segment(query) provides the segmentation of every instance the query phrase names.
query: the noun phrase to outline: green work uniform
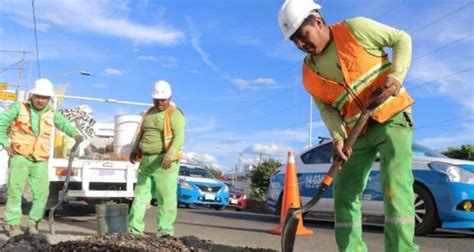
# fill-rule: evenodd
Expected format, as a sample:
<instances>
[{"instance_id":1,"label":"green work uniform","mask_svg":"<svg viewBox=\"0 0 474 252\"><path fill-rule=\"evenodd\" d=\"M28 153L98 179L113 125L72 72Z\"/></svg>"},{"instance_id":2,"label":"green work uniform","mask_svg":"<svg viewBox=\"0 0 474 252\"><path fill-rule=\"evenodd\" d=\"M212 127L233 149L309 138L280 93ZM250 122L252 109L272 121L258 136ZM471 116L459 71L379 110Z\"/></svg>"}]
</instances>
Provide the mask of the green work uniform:
<instances>
[{"instance_id":1,"label":"green work uniform","mask_svg":"<svg viewBox=\"0 0 474 252\"><path fill-rule=\"evenodd\" d=\"M28 224L37 224L43 217L49 193L49 182L47 161L38 161L31 157L16 154L10 157L9 164L9 172L7 188L7 198L4 216L5 220L8 225L20 225L22 212L21 207L21 200L27 180L29 182L33 198L32 208L29 213ZM12 122L18 117L21 105L20 102L14 102L8 110L0 114L0 143L5 148L10 146L8 131ZM55 111L54 116L54 123L57 128L73 138L80 133L71 125L67 119L62 116L59 112ZM37 110L32 106L31 101L27 104L30 108L30 115L32 131L38 136L40 132L40 122L43 113L51 108L49 103L41 112Z\"/></svg>"},{"instance_id":2,"label":"green work uniform","mask_svg":"<svg viewBox=\"0 0 474 252\"><path fill-rule=\"evenodd\" d=\"M353 147L353 154L336 177L334 188L335 227L337 244L340 251L367 251L367 247L362 238L362 223L360 197L366 186L370 170L373 164L376 154L379 153L381 158L380 169L382 189L384 193L385 229L385 251L418 251L418 247L414 242L414 202L411 146L412 142L412 128L411 109L409 108L383 124L376 124L370 127L365 135L357 140ZM360 17L344 21L351 33L370 54L380 56L385 54L382 48L387 47L393 48L393 63L388 76L397 80L402 83L409 68L411 57L411 40L409 34L366 18ZM338 58L334 40L327 47L320 55L314 56L308 55L305 60L311 68L325 78L339 82L344 81L343 76L338 64ZM334 140L341 140L348 137L339 110L314 98L322 118Z\"/></svg>"},{"instance_id":3,"label":"green work uniform","mask_svg":"<svg viewBox=\"0 0 474 252\"><path fill-rule=\"evenodd\" d=\"M139 141L136 141L133 151L135 151L139 148L143 155L138 169L137 182L135 187L134 198L129 216L129 231L136 234L143 234L145 226L144 219L146 209L152 198L152 192L155 192L157 203L157 208L156 221L158 230L161 234L174 235L174 229L173 225L177 215L177 184L180 163L178 159L172 162L170 168L166 169L162 169L162 161L165 156L173 160L176 155L182 148L184 141L185 118L181 111L177 108L173 113L171 119L171 128L173 132L173 138L169 150L165 152L163 134L163 125L166 111L159 111L153 108L146 115L142 123L143 135Z\"/></svg>"}]
</instances>

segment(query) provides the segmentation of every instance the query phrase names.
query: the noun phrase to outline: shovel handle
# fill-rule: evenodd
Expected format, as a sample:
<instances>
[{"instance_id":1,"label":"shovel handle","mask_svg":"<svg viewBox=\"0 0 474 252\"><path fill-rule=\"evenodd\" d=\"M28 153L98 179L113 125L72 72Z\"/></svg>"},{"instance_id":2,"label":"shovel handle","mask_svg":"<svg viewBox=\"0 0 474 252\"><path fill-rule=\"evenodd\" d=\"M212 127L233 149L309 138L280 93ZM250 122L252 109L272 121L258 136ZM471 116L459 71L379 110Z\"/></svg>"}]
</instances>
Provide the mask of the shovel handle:
<instances>
[{"instance_id":1,"label":"shovel handle","mask_svg":"<svg viewBox=\"0 0 474 252\"><path fill-rule=\"evenodd\" d=\"M63 202L66 196L70 179L71 169L72 171L72 165L74 157L73 153L77 150L78 147L81 142L76 141L72 148L71 148L69 157L68 162L67 172L65 181L63 185L63 189L60 191L59 196L59 200L57 204L52 208L50 209L48 221L49 222L50 234L55 235L54 219L54 215L55 211Z\"/></svg>"},{"instance_id":2,"label":"shovel handle","mask_svg":"<svg viewBox=\"0 0 474 252\"><path fill-rule=\"evenodd\" d=\"M349 135L347 139L345 140L343 150L345 152L352 147L355 142L365 126L372 113L372 111L388 99L392 95L393 91L391 88L384 89L380 88L374 92L374 98L363 111ZM317 192L309 202L300 209L294 212L297 214L302 214L308 212L320 199L329 186L331 185L335 176L340 169L343 163L343 159L336 157L319 187Z\"/></svg>"}]
</instances>

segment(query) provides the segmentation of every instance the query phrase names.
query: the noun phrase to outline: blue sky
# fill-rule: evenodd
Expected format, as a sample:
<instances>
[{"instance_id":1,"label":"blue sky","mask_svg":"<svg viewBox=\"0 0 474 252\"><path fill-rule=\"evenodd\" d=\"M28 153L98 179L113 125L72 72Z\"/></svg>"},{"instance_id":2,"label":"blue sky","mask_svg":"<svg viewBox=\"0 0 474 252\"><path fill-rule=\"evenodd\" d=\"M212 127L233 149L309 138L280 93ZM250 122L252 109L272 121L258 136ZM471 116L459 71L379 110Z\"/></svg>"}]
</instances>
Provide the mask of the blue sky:
<instances>
[{"instance_id":1,"label":"blue sky","mask_svg":"<svg viewBox=\"0 0 474 252\"><path fill-rule=\"evenodd\" d=\"M151 103L151 89L154 82L162 78L172 84L174 95L173 100L184 112L187 119L187 129L185 151L193 157L218 166L224 170L229 169L240 152L244 161L256 160L258 156L285 155L288 149L299 151L308 145L309 97L301 85L301 61L304 56L290 41L284 41L278 27L277 14L283 1L257 0L224 1L212 0L191 1L113 0L76 0L64 1L43 0L35 2L39 62L42 76L52 76L75 70L84 70L93 73L87 77L74 74L59 76L53 80L56 86L67 84L67 94L72 95ZM382 0L342 1L321 1L323 16L329 24L352 17L365 16L406 31L411 34L413 42L413 62L404 84L417 102L413 107L416 128L414 136L415 141L436 149L474 143L474 93L473 88L474 66L473 25L474 6L471 1L459 0L434 1ZM25 67L20 84L29 86L38 77L31 0L0 0L0 50L17 50L33 52L26 55ZM115 114L138 114L145 107L88 103L92 107L96 121L112 122ZM0 52L0 81L7 81L12 89L18 82L19 64L4 70L22 58L19 53ZM317 112L314 108L313 127L313 143L317 142L317 136L329 136ZM76 106L84 102L66 101L63 106Z\"/></svg>"}]
</instances>

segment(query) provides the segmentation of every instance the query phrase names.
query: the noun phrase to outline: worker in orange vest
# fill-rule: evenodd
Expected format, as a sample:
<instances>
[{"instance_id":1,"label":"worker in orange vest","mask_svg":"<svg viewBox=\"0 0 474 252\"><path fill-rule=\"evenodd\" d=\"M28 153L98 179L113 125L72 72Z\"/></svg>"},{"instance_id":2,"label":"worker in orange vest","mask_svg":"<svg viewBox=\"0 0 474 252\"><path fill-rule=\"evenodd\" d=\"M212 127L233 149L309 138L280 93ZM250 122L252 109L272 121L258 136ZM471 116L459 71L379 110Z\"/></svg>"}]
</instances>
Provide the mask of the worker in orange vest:
<instances>
[{"instance_id":1,"label":"worker in orange vest","mask_svg":"<svg viewBox=\"0 0 474 252\"><path fill-rule=\"evenodd\" d=\"M28 179L33 197L32 205L28 219L28 232L32 234L38 233L37 226L43 217L49 193L48 160L50 156L52 128L56 127L77 141L82 142L84 138L71 123L50 105L51 98L54 94L52 83L46 79L40 78L35 82L35 86L30 92L31 98L24 102L14 102L8 110L0 114L0 149L5 149L10 156L9 167L9 174L7 188L7 197L4 215L7 224L6 231L7 235L14 236L22 233L20 226L22 213L21 204L21 198Z\"/></svg>"},{"instance_id":2,"label":"worker in orange vest","mask_svg":"<svg viewBox=\"0 0 474 252\"><path fill-rule=\"evenodd\" d=\"M367 247L362 238L362 222L360 198L364 189L376 155L380 153L380 176L383 193L385 216L384 230L386 251L418 251L418 247L414 242L414 231L415 221L412 164L412 135L413 125L410 107L414 102L402 85L411 61L411 38L407 33L367 18L359 17L347 20L328 26L320 12L321 6L311 0L286 0L279 11L279 24L284 37L294 42L298 49L307 54L304 60L302 77L305 88L312 96L333 139L333 154L346 161L335 180L334 189L335 232L337 244L340 251L367 251ZM375 90L390 89L392 93L391 97L374 110L364 135L360 137L349 151L343 152L344 141L364 109L376 95ZM387 46L393 50L393 63L384 51Z\"/></svg>"}]
</instances>

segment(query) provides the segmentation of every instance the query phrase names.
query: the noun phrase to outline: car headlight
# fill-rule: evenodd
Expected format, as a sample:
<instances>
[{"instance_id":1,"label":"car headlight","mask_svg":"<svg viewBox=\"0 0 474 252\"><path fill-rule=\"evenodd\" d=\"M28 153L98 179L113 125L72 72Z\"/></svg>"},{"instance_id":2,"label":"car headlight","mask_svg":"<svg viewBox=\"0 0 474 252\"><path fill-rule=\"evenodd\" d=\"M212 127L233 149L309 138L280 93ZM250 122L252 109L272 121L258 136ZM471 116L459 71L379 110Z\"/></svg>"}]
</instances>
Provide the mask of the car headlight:
<instances>
[{"instance_id":1,"label":"car headlight","mask_svg":"<svg viewBox=\"0 0 474 252\"><path fill-rule=\"evenodd\" d=\"M181 188L188 189L190 190L194 188L185 180L181 180L180 183Z\"/></svg>"},{"instance_id":2,"label":"car headlight","mask_svg":"<svg viewBox=\"0 0 474 252\"><path fill-rule=\"evenodd\" d=\"M438 162L432 162L427 165L433 170L439 172L443 174L447 177L450 182L454 182L470 184L474 184L474 173L473 173L462 168L458 166L446 163Z\"/></svg>"}]
</instances>

